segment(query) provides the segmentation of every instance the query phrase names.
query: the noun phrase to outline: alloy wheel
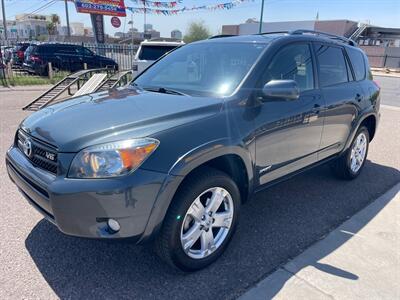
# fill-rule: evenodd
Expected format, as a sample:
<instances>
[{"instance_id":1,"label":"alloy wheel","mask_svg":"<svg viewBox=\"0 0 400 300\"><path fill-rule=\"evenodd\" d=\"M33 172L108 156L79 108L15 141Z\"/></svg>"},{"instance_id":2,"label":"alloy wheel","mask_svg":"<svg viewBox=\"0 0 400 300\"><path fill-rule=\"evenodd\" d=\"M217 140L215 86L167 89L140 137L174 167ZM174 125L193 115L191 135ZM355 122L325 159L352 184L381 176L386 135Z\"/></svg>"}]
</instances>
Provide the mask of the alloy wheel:
<instances>
[{"instance_id":1,"label":"alloy wheel","mask_svg":"<svg viewBox=\"0 0 400 300\"><path fill-rule=\"evenodd\" d=\"M365 159L367 148L367 138L365 134L366 133L361 132L357 137L353 144L351 151L350 162L350 167L352 171L352 172L357 173L360 169Z\"/></svg>"},{"instance_id":2,"label":"alloy wheel","mask_svg":"<svg viewBox=\"0 0 400 300\"><path fill-rule=\"evenodd\" d=\"M221 187L213 187L201 193L193 202L186 213L182 224L180 238L182 247L185 253L190 257L194 259L201 259L209 256L219 248L225 240L231 228L234 211L234 207L232 197L228 191Z\"/></svg>"}]
</instances>

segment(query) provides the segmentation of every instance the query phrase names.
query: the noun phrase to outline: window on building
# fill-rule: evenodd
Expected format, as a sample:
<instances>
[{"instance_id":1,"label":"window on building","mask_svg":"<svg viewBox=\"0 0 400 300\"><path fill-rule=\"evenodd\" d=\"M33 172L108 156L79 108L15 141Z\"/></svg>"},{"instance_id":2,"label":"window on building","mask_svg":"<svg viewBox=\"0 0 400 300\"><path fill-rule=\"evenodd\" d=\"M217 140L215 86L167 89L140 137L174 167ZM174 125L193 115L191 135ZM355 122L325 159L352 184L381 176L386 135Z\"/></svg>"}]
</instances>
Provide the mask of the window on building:
<instances>
[{"instance_id":1,"label":"window on building","mask_svg":"<svg viewBox=\"0 0 400 300\"><path fill-rule=\"evenodd\" d=\"M320 86L324 87L338 84L348 82L348 72L344 55L342 49L338 47L334 47L322 45L316 45L316 53L319 65L319 72Z\"/></svg>"},{"instance_id":2,"label":"window on building","mask_svg":"<svg viewBox=\"0 0 400 300\"><path fill-rule=\"evenodd\" d=\"M351 63L353 67L355 77L356 81L362 80L365 78L366 72L365 64L363 56L361 52L355 49L349 49L351 48L347 49L347 52L350 58Z\"/></svg>"},{"instance_id":3,"label":"window on building","mask_svg":"<svg viewBox=\"0 0 400 300\"><path fill-rule=\"evenodd\" d=\"M296 43L296 44L289 45L280 50L274 57L272 61L269 65L263 77L263 83L266 83L271 80L288 79L294 80L298 85L300 91L310 90L314 88L313 64L312 61L311 52L308 44L300 44Z\"/></svg>"}]
</instances>

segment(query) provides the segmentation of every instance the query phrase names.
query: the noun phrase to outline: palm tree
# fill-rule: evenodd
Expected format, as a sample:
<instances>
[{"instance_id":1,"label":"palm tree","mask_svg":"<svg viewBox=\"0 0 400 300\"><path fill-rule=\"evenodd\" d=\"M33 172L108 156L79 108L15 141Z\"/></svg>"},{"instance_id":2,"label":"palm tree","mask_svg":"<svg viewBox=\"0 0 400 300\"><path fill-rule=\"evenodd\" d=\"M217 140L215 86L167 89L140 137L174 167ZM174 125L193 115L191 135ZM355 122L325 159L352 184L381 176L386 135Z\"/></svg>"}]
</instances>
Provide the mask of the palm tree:
<instances>
[{"instance_id":1,"label":"palm tree","mask_svg":"<svg viewBox=\"0 0 400 300\"><path fill-rule=\"evenodd\" d=\"M56 14L52 14L50 20L52 20L48 22L46 27L49 35L55 35L57 32L57 25L60 24L60 19L58 15Z\"/></svg>"}]
</instances>

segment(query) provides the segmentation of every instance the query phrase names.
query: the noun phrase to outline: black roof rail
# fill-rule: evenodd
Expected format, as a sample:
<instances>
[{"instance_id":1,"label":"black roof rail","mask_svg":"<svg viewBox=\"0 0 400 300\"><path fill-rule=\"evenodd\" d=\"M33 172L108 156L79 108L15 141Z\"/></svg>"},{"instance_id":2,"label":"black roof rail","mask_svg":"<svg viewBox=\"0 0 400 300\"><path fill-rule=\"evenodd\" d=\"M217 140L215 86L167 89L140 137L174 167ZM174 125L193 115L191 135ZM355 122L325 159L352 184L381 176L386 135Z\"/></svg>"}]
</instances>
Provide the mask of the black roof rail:
<instances>
[{"instance_id":1,"label":"black roof rail","mask_svg":"<svg viewBox=\"0 0 400 300\"><path fill-rule=\"evenodd\" d=\"M345 37L332 34L318 31L301 29L297 29L299 30L290 31L289 34L294 35L308 34L312 34L326 37L331 39L338 40L353 46L357 46L356 42L350 39Z\"/></svg>"},{"instance_id":2,"label":"black roof rail","mask_svg":"<svg viewBox=\"0 0 400 300\"><path fill-rule=\"evenodd\" d=\"M273 31L271 32L267 32L257 33L254 35L261 35L276 34L283 33L287 33L287 34L291 32L287 31Z\"/></svg>"},{"instance_id":3,"label":"black roof rail","mask_svg":"<svg viewBox=\"0 0 400 300\"><path fill-rule=\"evenodd\" d=\"M208 38L209 39L214 39L218 38L231 37L236 36L238 35L228 34L218 34L220 35L215 35Z\"/></svg>"}]
</instances>

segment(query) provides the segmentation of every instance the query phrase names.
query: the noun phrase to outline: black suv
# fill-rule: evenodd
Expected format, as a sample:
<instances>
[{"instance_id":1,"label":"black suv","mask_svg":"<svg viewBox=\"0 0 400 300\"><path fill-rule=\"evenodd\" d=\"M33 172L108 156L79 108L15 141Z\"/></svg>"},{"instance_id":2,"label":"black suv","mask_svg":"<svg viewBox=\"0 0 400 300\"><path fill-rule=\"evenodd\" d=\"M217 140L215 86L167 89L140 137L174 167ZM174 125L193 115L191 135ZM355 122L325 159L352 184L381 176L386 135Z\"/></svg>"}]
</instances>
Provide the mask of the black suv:
<instances>
[{"instance_id":1,"label":"black suv","mask_svg":"<svg viewBox=\"0 0 400 300\"><path fill-rule=\"evenodd\" d=\"M349 40L313 32L296 31L288 33L215 38L186 45L163 57L135 79L129 87L75 98L49 106L27 117L21 124L15 136L15 141L7 153L6 162L9 175L30 203L65 234L82 237L110 239L131 238L141 243L153 237L158 254L170 264L186 271L197 270L210 264L226 249L238 222L240 207L255 193L296 173L329 161L335 174L344 179L354 179L361 173L366 160L369 142L374 138L379 118L380 91L373 81L365 54Z\"/></svg>"},{"instance_id":2,"label":"black suv","mask_svg":"<svg viewBox=\"0 0 400 300\"><path fill-rule=\"evenodd\" d=\"M23 67L26 71L40 75L44 75L48 74L48 63L51 62L53 70L63 70L72 72L84 69L84 62L89 69L107 67L118 69L118 64L112 59L95 54L87 48L80 45L51 43L45 43L43 44L29 46L25 53L25 57Z\"/></svg>"}]
</instances>

